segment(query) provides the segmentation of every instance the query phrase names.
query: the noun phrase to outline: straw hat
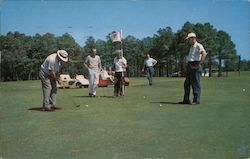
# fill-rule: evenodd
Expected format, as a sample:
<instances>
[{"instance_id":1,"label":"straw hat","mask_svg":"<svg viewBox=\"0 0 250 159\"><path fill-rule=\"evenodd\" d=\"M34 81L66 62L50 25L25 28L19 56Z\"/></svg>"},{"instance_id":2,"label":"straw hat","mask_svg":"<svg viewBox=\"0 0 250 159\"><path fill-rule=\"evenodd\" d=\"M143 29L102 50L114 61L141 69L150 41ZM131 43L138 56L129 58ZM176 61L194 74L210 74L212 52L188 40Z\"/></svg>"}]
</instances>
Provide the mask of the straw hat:
<instances>
[{"instance_id":1,"label":"straw hat","mask_svg":"<svg viewBox=\"0 0 250 159\"><path fill-rule=\"evenodd\" d=\"M58 50L57 53L57 55L62 61L67 62L68 60L68 53L64 50Z\"/></svg>"},{"instance_id":2,"label":"straw hat","mask_svg":"<svg viewBox=\"0 0 250 159\"><path fill-rule=\"evenodd\" d=\"M196 39L196 34L191 32L192 33L189 33L185 39L186 40L190 38L195 37Z\"/></svg>"}]
</instances>

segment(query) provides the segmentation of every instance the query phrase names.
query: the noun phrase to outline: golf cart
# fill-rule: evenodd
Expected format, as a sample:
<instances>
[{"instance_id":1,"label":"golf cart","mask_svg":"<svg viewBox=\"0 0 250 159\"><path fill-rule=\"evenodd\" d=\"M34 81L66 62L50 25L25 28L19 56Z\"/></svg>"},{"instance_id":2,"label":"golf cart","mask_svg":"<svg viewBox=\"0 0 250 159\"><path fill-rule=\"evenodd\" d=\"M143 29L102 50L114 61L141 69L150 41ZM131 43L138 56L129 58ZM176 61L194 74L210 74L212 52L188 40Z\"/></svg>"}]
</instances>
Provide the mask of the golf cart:
<instances>
[{"instance_id":1,"label":"golf cart","mask_svg":"<svg viewBox=\"0 0 250 159\"><path fill-rule=\"evenodd\" d=\"M114 76L110 75L108 75L107 71L103 71L100 73L98 87L108 87L109 85L113 85L114 83Z\"/></svg>"},{"instance_id":2,"label":"golf cart","mask_svg":"<svg viewBox=\"0 0 250 159\"><path fill-rule=\"evenodd\" d=\"M76 79L72 79L69 74L61 74L60 76L61 84L57 83L57 87L60 88L82 88L82 86L87 87L88 87L89 83L90 82L86 79L85 79L83 75L76 75Z\"/></svg>"},{"instance_id":3,"label":"golf cart","mask_svg":"<svg viewBox=\"0 0 250 159\"><path fill-rule=\"evenodd\" d=\"M81 85L85 88L87 88L89 86L89 82L88 79L85 78L84 75L76 75L76 79L79 83L80 82Z\"/></svg>"}]
</instances>

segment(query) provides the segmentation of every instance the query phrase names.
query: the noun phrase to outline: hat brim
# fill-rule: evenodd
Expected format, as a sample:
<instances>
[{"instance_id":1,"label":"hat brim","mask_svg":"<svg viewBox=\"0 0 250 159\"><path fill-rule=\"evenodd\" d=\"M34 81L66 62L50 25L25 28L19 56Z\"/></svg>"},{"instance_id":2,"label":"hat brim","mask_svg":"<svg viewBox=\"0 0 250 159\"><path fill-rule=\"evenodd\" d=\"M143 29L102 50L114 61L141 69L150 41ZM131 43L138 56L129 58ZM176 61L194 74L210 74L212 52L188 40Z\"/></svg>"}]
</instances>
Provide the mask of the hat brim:
<instances>
[{"instance_id":1,"label":"hat brim","mask_svg":"<svg viewBox=\"0 0 250 159\"><path fill-rule=\"evenodd\" d=\"M187 40L191 38L197 38L194 36L189 36L184 39Z\"/></svg>"},{"instance_id":2,"label":"hat brim","mask_svg":"<svg viewBox=\"0 0 250 159\"><path fill-rule=\"evenodd\" d=\"M68 57L66 57L66 58L61 56L58 51L57 54L58 56L62 61L67 62L68 62Z\"/></svg>"}]
</instances>

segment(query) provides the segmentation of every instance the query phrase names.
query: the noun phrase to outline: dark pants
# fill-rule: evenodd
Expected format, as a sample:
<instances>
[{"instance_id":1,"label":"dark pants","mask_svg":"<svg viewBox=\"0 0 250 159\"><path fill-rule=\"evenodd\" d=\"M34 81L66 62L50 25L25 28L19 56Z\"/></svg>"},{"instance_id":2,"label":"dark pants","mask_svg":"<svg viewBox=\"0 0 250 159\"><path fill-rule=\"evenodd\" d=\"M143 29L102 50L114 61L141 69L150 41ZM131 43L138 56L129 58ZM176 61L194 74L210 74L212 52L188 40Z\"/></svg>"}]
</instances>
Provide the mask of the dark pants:
<instances>
[{"instance_id":1,"label":"dark pants","mask_svg":"<svg viewBox=\"0 0 250 159\"><path fill-rule=\"evenodd\" d=\"M190 94L190 88L192 85L193 95L193 102L195 102L200 103L201 85L200 86L201 73L201 69L195 69L194 67L196 64L197 66L199 62L189 62L187 65L187 71L186 78L184 84L184 88L185 92L183 102L188 103L190 103L190 98L189 100Z\"/></svg>"},{"instance_id":2,"label":"dark pants","mask_svg":"<svg viewBox=\"0 0 250 159\"><path fill-rule=\"evenodd\" d=\"M149 85L152 85L153 84L153 80L154 70L153 66L149 66L151 67L147 67L147 78L149 82Z\"/></svg>"},{"instance_id":3,"label":"dark pants","mask_svg":"<svg viewBox=\"0 0 250 159\"><path fill-rule=\"evenodd\" d=\"M122 91L123 87L123 73L121 72L115 72L115 76L113 77L115 77L114 92L114 96L119 96L123 95L123 89Z\"/></svg>"}]
</instances>

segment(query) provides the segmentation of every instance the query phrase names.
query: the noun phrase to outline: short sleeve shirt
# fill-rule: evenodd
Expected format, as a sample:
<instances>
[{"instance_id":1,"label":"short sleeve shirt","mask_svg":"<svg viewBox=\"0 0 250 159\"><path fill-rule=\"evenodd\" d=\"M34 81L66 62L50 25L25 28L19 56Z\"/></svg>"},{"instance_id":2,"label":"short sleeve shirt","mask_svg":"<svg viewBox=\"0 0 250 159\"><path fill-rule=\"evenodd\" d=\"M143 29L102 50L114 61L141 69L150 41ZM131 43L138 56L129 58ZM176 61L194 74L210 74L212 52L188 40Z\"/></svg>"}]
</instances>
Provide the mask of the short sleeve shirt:
<instances>
[{"instance_id":1,"label":"short sleeve shirt","mask_svg":"<svg viewBox=\"0 0 250 159\"><path fill-rule=\"evenodd\" d=\"M187 60L190 62L196 61L200 61L201 59L201 54L202 50L205 54L207 54L202 44L201 44L197 42L192 46L190 48L189 53L187 57Z\"/></svg>"},{"instance_id":2,"label":"short sleeve shirt","mask_svg":"<svg viewBox=\"0 0 250 159\"><path fill-rule=\"evenodd\" d=\"M99 56L97 55L94 56L96 57L90 57L92 56L88 55L85 61L85 62L91 70L98 71L99 71L99 64L101 64L101 60Z\"/></svg>"},{"instance_id":3,"label":"short sleeve shirt","mask_svg":"<svg viewBox=\"0 0 250 159\"><path fill-rule=\"evenodd\" d=\"M126 69L122 67L123 62L126 66L127 64L127 62L125 58L124 57L120 58L115 57L114 59L115 71L116 72L121 72L126 71Z\"/></svg>"},{"instance_id":4,"label":"short sleeve shirt","mask_svg":"<svg viewBox=\"0 0 250 159\"><path fill-rule=\"evenodd\" d=\"M45 59L45 60L41 66L41 68L43 71L44 72L49 75L49 70L52 70L56 73L58 73L60 68L60 63L58 59L57 61L57 55L58 54L54 53L50 55Z\"/></svg>"},{"instance_id":5,"label":"short sleeve shirt","mask_svg":"<svg viewBox=\"0 0 250 159\"><path fill-rule=\"evenodd\" d=\"M152 58L147 58L149 59L145 59L144 64L146 67L152 67L154 63L158 62L156 60Z\"/></svg>"}]
</instances>

